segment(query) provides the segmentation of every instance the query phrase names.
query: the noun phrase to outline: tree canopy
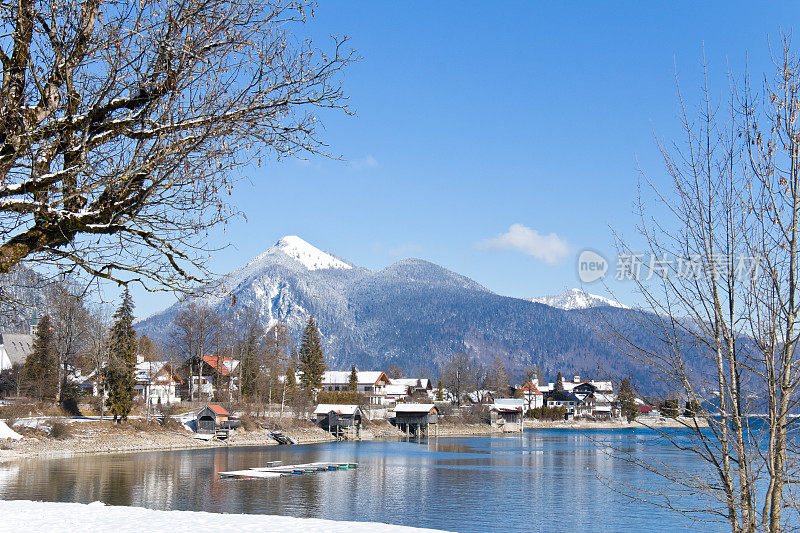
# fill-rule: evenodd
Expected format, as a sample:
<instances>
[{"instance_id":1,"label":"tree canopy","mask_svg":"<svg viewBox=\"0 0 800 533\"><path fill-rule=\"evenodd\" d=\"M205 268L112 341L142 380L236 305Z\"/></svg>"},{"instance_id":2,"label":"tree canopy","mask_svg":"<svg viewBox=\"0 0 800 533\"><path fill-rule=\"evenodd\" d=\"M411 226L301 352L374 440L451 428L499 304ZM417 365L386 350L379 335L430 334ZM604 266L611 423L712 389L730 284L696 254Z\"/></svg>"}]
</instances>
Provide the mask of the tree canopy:
<instances>
[{"instance_id":1,"label":"tree canopy","mask_svg":"<svg viewBox=\"0 0 800 533\"><path fill-rule=\"evenodd\" d=\"M355 58L353 52L343 50L343 38L336 38L325 54L308 40L294 39L292 31L310 15L310 2L283 0L155 0L143 2L106 3L99 0L56 2L14 0L2 9L0 120L0 272L7 272L22 263L44 264L124 283L138 282L148 288L188 289L205 278L208 249L204 239L209 229L236 214L227 199L242 166L301 153L323 153L315 109L345 107L338 75L343 66Z\"/></svg>"}]
</instances>

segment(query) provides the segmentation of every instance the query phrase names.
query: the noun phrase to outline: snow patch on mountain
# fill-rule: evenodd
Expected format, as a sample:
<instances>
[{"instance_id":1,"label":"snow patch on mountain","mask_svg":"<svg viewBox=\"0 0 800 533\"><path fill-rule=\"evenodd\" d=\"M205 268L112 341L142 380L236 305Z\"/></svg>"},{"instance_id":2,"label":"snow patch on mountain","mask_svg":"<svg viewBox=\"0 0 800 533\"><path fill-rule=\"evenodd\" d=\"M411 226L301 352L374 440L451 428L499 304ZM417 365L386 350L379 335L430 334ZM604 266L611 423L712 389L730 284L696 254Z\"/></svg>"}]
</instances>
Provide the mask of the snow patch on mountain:
<instances>
[{"instance_id":1,"label":"snow patch on mountain","mask_svg":"<svg viewBox=\"0 0 800 533\"><path fill-rule=\"evenodd\" d=\"M546 296L528 299L535 303L539 303L565 310L583 309L607 306L619 308L630 308L627 306L614 300L597 295L591 294L581 289L573 288L556 295Z\"/></svg>"},{"instance_id":2,"label":"snow patch on mountain","mask_svg":"<svg viewBox=\"0 0 800 533\"><path fill-rule=\"evenodd\" d=\"M286 255L299 262L309 270L336 269L351 269L352 266L320 250L297 236L285 236L279 240L275 247Z\"/></svg>"},{"instance_id":3,"label":"snow patch on mountain","mask_svg":"<svg viewBox=\"0 0 800 533\"><path fill-rule=\"evenodd\" d=\"M277 255L282 255L289 258L303 266L307 270L341 269L346 270L353 269L351 265L313 246L298 236L285 236L272 246L249 262L245 267L230 275L239 278L247 278L249 273L260 271L261 265Z\"/></svg>"}]
</instances>

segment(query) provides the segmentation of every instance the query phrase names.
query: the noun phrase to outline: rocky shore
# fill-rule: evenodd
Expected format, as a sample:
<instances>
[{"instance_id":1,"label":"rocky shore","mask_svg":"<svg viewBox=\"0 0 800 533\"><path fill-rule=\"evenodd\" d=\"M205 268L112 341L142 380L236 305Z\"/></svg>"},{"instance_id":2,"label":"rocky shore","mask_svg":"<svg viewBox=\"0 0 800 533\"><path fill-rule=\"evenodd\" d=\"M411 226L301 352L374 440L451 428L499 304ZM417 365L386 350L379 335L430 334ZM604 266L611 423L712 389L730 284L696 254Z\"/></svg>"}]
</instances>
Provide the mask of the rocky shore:
<instances>
[{"instance_id":1,"label":"rocky shore","mask_svg":"<svg viewBox=\"0 0 800 533\"><path fill-rule=\"evenodd\" d=\"M227 442L202 440L195 438L193 433L183 430L162 428L154 424L149 427L139 425L123 424L115 425L109 421L101 422L85 422L71 424L70 435L62 438L54 438L42 435L27 436L19 441L0 441L0 463L21 459L61 457L78 454L117 453L146 451L236 446L261 446L278 445L268 436L268 430L238 431ZM333 440L328 433L318 428L299 428L285 432L301 444L328 441Z\"/></svg>"},{"instance_id":2,"label":"rocky shore","mask_svg":"<svg viewBox=\"0 0 800 533\"><path fill-rule=\"evenodd\" d=\"M109 421L71 423L69 434L60 438L55 438L42 434L30 433L20 441L0 440L0 463L22 459L60 457L78 454L117 453L144 451L188 449L233 446L264 446L277 445L264 429L236 432L227 442L199 440L190 432L181 429L160 427L156 424L113 424ZM680 420L665 419L640 422L614 421L547 421L525 420L524 429L623 429L653 427L658 428L684 427ZM485 424L454 423L445 421L438 426L438 437L493 435L504 434L502 429ZM362 440L386 440L404 438L404 434L387 422L369 422L362 432ZM300 444L323 442L333 440L329 433L317 427L299 427L283 430L283 433L291 437Z\"/></svg>"}]
</instances>

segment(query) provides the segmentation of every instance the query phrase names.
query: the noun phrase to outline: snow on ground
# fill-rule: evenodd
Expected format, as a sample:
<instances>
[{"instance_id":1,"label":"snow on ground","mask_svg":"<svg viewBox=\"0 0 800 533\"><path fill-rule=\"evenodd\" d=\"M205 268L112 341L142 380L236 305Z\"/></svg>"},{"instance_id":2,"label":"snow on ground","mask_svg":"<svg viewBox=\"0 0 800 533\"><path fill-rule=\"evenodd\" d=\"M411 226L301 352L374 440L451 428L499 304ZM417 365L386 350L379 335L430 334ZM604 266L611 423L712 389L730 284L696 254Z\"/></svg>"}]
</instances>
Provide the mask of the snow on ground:
<instances>
[{"instance_id":1,"label":"snow on ground","mask_svg":"<svg viewBox=\"0 0 800 533\"><path fill-rule=\"evenodd\" d=\"M6 439L21 440L22 436L10 428L5 422L0 420L0 439Z\"/></svg>"},{"instance_id":2,"label":"snow on ground","mask_svg":"<svg viewBox=\"0 0 800 533\"><path fill-rule=\"evenodd\" d=\"M67 531L81 531L127 533L140 533L144 531L168 531L172 533L209 533L228 530L238 533L263 532L328 532L335 533L430 532L435 530L415 528L371 522L351 522L267 515L223 514L187 511L161 511L135 507L107 506L98 501L90 504L9 500L0 502L0 532L15 532L28 531L61 533Z\"/></svg>"}]
</instances>

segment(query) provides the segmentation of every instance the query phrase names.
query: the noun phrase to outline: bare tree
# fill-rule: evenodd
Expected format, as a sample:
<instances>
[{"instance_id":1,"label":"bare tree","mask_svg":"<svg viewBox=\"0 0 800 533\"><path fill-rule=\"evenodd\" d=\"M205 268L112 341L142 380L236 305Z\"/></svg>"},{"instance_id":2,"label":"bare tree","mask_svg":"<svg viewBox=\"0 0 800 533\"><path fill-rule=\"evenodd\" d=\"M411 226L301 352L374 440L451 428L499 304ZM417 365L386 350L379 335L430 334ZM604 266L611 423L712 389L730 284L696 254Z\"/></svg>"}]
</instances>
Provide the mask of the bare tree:
<instances>
[{"instance_id":1,"label":"bare tree","mask_svg":"<svg viewBox=\"0 0 800 533\"><path fill-rule=\"evenodd\" d=\"M448 391L455 403L460 406L464 395L467 391L472 382L472 371L473 361L469 356L463 353L455 353L451 359L444 364L440 372L440 378L443 385Z\"/></svg>"},{"instance_id":2,"label":"bare tree","mask_svg":"<svg viewBox=\"0 0 800 533\"><path fill-rule=\"evenodd\" d=\"M210 228L235 214L226 200L242 165L260 164L263 158L289 156L302 153L325 153L317 134L316 108L345 108L338 78L341 68L355 57L343 48L344 39L335 39L328 54L292 35L294 28L305 21L309 5L306 1L273 0L151 0L125 3L17 0L3 7L0 58L3 70L0 99L0 272L7 272L19 264L55 265L60 269L124 283L138 282L150 289L187 289L203 277L208 250L203 239Z\"/></svg>"},{"instance_id":3,"label":"bare tree","mask_svg":"<svg viewBox=\"0 0 800 533\"><path fill-rule=\"evenodd\" d=\"M196 399L195 392L198 388L202 394L202 382L203 378L202 371L204 357L209 351L212 344L217 318L215 313L205 304L190 301L178 314L173 323L174 327L171 341L173 349L184 359L188 367L189 381L189 394L192 401ZM197 387L195 387L195 378L197 374Z\"/></svg>"},{"instance_id":4,"label":"bare tree","mask_svg":"<svg viewBox=\"0 0 800 533\"><path fill-rule=\"evenodd\" d=\"M51 284L49 288L47 305L52 326L53 344L57 365L57 384L56 397L59 402L65 401L63 392L71 369L75 367L76 358L89 349L90 325L90 314L83 300L84 293L70 279L65 279L58 283Z\"/></svg>"},{"instance_id":5,"label":"bare tree","mask_svg":"<svg viewBox=\"0 0 800 533\"><path fill-rule=\"evenodd\" d=\"M494 360L492 368L490 369L486 378L486 384L488 389L495 392L500 396L508 396L510 393L510 385L508 375L505 366L499 356L496 356Z\"/></svg>"},{"instance_id":6,"label":"bare tree","mask_svg":"<svg viewBox=\"0 0 800 533\"><path fill-rule=\"evenodd\" d=\"M641 228L651 259L636 264L635 257L643 257L619 237L620 251L652 314L629 311L628 316L661 340L661 349L647 349L597 312L595 316L613 343L658 374L669 390L679 390L692 406L705 406L712 412L702 420L695 416L681 420L685 433L661 432L664 439L701 460L707 468L684 472L674 466L638 458L632 460L666 480L660 487L639 487L634 497L702 519L726 521L732 532L783 531L787 509L798 519L794 483L797 466L797 426L790 421L797 406L800 363L796 355L800 306L798 251L798 224L800 217L800 62L784 38L774 80L765 83L762 96L756 96L746 76L738 87L732 78L726 103L717 105L707 84L697 113L690 112L681 96L683 144L660 145L675 194L663 193L647 175L645 179L656 193L655 209L640 195ZM706 497L698 504L698 493Z\"/></svg>"}]
</instances>

